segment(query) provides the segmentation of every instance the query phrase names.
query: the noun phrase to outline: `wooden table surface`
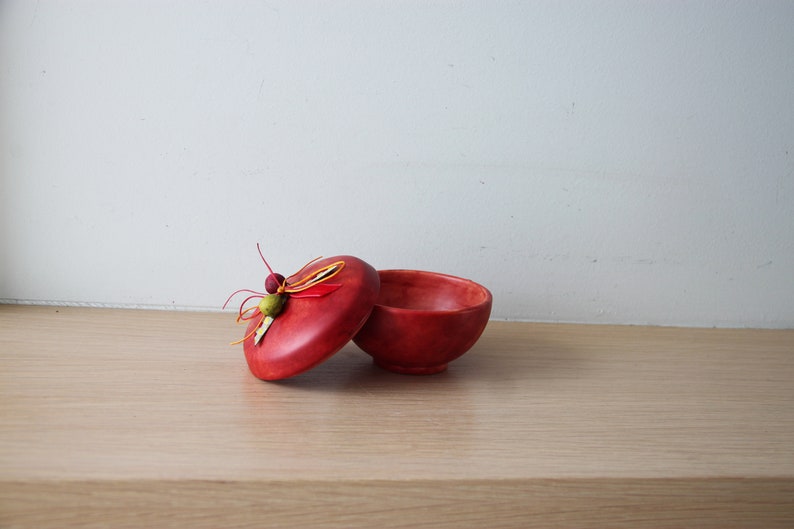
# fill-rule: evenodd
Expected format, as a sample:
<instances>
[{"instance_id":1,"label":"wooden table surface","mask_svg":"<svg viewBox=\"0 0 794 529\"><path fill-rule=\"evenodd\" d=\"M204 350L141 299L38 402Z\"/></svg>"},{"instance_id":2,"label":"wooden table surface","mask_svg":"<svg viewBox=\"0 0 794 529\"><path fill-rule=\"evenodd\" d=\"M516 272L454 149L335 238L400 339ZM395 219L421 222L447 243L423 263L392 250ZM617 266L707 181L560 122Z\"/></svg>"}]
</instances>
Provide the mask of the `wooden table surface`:
<instances>
[{"instance_id":1,"label":"wooden table surface","mask_svg":"<svg viewBox=\"0 0 794 529\"><path fill-rule=\"evenodd\" d=\"M422 378L381 371L351 343L320 367L285 382L262 382L249 374L240 346L227 346L243 332L231 314L0 305L0 527L682 527L794 527L794 330L732 330L491 322L477 345L442 374Z\"/></svg>"}]
</instances>

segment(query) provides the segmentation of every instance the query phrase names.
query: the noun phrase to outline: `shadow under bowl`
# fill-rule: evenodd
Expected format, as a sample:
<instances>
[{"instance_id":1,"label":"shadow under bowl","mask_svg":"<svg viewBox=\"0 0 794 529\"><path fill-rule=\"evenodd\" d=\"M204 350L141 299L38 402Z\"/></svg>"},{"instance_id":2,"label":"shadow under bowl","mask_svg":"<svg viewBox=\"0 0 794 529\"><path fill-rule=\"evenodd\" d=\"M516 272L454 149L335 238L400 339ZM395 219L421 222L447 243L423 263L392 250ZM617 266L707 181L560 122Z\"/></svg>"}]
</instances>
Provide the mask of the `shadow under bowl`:
<instances>
[{"instance_id":1,"label":"shadow under bowl","mask_svg":"<svg viewBox=\"0 0 794 529\"><path fill-rule=\"evenodd\" d=\"M373 358L376 365L393 372L408 374L431 374L445 371L449 362L461 356L477 342L488 322L492 305L492 295L486 288L470 280L444 274L413 270L383 270L378 272L380 279L380 290L376 303L368 320L353 339L354 343Z\"/></svg>"}]
</instances>

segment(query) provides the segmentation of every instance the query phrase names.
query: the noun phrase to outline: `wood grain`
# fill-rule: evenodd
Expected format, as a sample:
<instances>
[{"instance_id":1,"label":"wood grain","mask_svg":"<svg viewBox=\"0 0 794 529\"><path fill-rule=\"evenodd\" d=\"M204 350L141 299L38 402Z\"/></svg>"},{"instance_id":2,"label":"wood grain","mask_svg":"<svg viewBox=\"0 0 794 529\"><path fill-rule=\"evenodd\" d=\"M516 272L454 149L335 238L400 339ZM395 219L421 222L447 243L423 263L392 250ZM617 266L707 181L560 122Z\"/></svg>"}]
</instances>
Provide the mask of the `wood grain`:
<instances>
[{"instance_id":1,"label":"wood grain","mask_svg":"<svg viewBox=\"0 0 794 529\"><path fill-rule=\"evenodd\" d=\"M264 527L303 526L328 527L678 527L792 527L794 513L794 331L664 328L491 322L476 347L439 376L411 377L381 371L352 343L320 367L285 382L261 382L249 374L240 348L225 345L243 332L228 314L42 307L0 306L0 527Z\"/></svg>"}]
</instances>

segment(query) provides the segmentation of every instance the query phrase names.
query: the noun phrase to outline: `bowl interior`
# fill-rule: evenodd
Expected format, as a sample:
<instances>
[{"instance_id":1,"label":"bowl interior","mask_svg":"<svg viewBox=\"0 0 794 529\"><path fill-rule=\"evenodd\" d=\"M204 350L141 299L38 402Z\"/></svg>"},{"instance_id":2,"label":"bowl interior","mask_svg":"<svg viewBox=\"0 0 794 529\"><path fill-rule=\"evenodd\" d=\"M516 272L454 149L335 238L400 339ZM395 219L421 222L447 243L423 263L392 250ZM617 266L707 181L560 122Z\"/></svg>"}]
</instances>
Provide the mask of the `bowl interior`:
<instances>
[{"instance_id":1,"label":"bowl interior","mask_svg":"<svg viewBox=\"0 0 794 529\"><path fill-rule=\"evenodd\" d=\"M472 281L452 276L430 272L411 270L384 270L379 272L381 282L380 291L376 304L384 306L406 310L425 311L452 311L470 308L477 306L488 301L490 294L484 287Z\"/></svg>"}]
</instances>

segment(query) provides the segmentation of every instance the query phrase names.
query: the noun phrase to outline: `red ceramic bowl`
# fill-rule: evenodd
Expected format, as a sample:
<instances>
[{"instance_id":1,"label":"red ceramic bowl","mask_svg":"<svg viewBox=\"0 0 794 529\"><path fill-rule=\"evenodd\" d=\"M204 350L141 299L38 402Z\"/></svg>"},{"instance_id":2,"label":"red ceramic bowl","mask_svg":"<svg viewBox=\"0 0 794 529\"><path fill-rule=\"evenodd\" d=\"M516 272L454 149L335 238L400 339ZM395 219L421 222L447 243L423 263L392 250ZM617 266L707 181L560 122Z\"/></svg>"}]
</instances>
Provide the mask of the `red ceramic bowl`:
<instances>
[{"instance_id":1,"label":"red ceramic bowl","mask_svg":"<svg viewBox=\"0 0 794 529\"><path fill-rule=\"evenodd\" d=\"M462 355L474 345L487 325L492 305L492 295L486 288L472 281L448 275L416 270L385 270L378 272L380 279L380 290L376 303L368 320L354 338L354 342L374 359L375 363L385 369L404 374L430 374L445 371L448 363Z\"/></svg>"}]
</instances>

